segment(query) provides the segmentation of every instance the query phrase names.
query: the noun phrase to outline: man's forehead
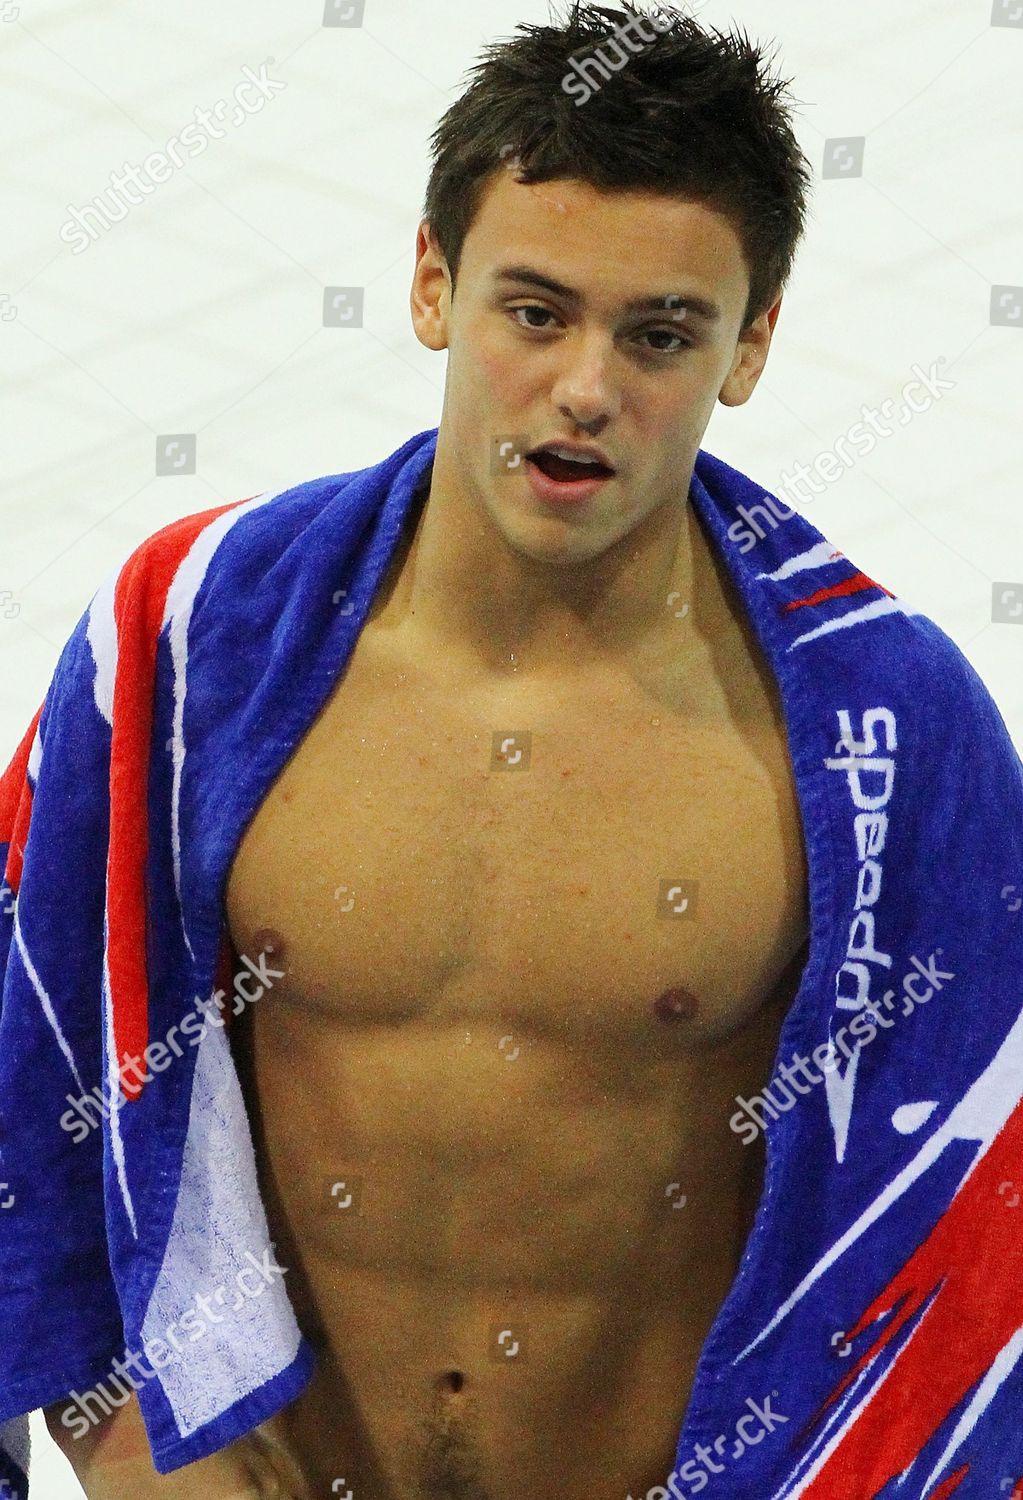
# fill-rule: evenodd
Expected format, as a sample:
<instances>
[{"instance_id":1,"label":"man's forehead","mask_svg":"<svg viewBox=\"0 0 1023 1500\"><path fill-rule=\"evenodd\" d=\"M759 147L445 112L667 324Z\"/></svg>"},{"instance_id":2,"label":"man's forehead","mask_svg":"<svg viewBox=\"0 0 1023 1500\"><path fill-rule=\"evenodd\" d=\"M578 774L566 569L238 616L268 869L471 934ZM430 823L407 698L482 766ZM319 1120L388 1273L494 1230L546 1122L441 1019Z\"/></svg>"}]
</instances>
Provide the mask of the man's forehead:
<instances>
[{"instance_id":1,"label":"man's forehead","mask_svg":"<svg viewBox=\"0 0 1023 1500\"><path fill-rule=\"evenodd\" d=\"M677 310L710 329L724 320L729 303L744 296L748 275L740 240L726 217L707 204L636 191L607 192L570 179L521 185L504 177L495 182L482 202L466 241L475 240L475 274L488 289L509 286L513 277L582 307L591 298L628 313L660 309Z\"/></svg>"}]
</instances>

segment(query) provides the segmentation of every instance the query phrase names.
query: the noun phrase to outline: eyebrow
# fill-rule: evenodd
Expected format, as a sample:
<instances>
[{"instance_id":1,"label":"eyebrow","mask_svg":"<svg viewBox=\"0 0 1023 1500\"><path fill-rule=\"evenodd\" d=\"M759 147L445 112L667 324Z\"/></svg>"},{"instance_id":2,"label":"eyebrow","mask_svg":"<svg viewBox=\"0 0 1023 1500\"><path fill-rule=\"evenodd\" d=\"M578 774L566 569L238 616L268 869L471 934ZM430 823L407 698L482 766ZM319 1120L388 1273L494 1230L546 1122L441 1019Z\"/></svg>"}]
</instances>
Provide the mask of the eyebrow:
<instances>
[{"instance_id":1,"label":"eyebrow","mask_svg":"<svg viewBox=\"0 0 1023 1500\"><path fill-rule=\"evenodd\" d=\"M682 308L708 323L719 322L723 312L715 302L697 295L672 293L664 295L633 299L624 304L624 311L632 313L650 311L672 312ZM526 266L501 267L493 276L494 282L516 282L546 290L577 306L583 301L581 293Z\"/></svg>"}]
</instances>

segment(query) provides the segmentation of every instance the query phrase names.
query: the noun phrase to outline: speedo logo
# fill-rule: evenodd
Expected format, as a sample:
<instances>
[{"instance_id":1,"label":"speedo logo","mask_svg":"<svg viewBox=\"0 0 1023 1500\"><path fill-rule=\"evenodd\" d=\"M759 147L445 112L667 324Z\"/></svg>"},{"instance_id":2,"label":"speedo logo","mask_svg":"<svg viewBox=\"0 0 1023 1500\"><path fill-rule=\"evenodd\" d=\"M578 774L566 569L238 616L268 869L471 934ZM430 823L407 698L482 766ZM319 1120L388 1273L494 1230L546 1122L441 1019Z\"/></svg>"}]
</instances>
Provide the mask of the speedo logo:
<instances>
[{"instance_id":1,"label":"speedo logo","mask_svg":"<svg viewBox=\"0 0 1023 1500\"><path fill-rule=\"evenodd\" d=\"M835 976L837 1010L860 1011L873 1004L872 983L891 968L892 956L877 947L875 911L881 895L883 880L883 855L888 827L887 808L893 793L896 767L894 753L898 747L895 715L889 708L877 707L863 711L858 738L848 710L836 710L840 733L834 758L825 758L826 768L845 773L855 813L853 829L858 867L855 903L850 923L845 958ZM859 1052L857 1047L843 1072L837 1068L825 1075L827 1097L838 1162L843 1159L847 1139ZM879 744L878 730L883 738L883 746Z\"/></svg>"}]
</instances>

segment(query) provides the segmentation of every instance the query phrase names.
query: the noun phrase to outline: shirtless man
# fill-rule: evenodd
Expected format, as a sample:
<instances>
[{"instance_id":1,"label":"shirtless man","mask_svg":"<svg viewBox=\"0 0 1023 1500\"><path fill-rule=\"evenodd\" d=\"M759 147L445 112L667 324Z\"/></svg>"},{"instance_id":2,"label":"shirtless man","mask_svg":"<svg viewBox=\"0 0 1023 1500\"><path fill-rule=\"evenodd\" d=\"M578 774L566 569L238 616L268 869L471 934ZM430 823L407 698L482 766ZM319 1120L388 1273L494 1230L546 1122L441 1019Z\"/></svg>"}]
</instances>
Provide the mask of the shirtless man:
<instances>
[{"instance_id":1,"label":"shirtless man","mask_svg":"<svg viewBox=\"0 0 1023 1500\"><path fill-rule=\"evenodd\" d=\"M685 497L713 405L746 403L766 361L782 297L745 324L751 269L732 219L708 203L643 190L607 191L568 177L527 185L504 169L491 176L463 244L454 299L451 270L427 220L420 225L410 308L418 340L450 357L435 461L346 670L246 830L229 875L226 912L238 952L269 949L285 975L231 1033L253 1128L267 1217L300 1324L319 1358L304 1395L245 1440L173 1475L136 1481L132 1496L351 1495L357 1500L638 1500L669 1475L701 1347L738 1268L762 1187L763 1157L728 1128L735 1101L769 1077L781 1022L801 979L808 932L807 864L778 691L728 578ZM495 473L495 445L525 435L524 452L548 443L594 447L615 472L582 501L546 499L532 461ZM691 905L678 914L665 892L684 879ZM108 1424L139 1435L134 1402ZM88 1485L86 1461L63 1441Z\"/></svg>"}]
</instances>

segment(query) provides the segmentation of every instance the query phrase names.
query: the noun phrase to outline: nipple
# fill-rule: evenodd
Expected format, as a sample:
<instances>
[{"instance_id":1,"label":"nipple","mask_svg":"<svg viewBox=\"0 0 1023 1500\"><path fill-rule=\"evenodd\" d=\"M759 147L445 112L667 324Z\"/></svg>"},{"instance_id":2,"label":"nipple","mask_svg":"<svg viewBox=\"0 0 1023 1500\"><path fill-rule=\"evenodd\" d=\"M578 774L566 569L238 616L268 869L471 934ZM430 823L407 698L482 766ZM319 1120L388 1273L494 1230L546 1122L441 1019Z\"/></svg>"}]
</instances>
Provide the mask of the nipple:
<instances>
[{"instance_id":1,"label":"nipple","mask_svg":"<svg viewBox=\"0 0 1023 1500\"><path fill-rule=\"evenodd\" d=\"M283 957L286 950L286 945L283 936L275 929L271 927L263 927L253 935L253 944L257 954L267 953L274 959L279 961Z\"/></svg>"},{"instance_id":2,"label":"nipple","mask_svg":"<svg viewBox=\"0 0 1023 1500\"><path fill-rule=\"evenodd\" d=\"M699 1007L697 998L689 991L681 987L674 987L667 990L655 1001L653 1009L659 1018L667 1023L693 1019L696 1015Z\"/></svg>"}]
</instances>

